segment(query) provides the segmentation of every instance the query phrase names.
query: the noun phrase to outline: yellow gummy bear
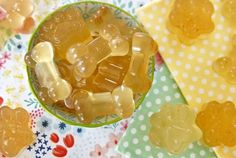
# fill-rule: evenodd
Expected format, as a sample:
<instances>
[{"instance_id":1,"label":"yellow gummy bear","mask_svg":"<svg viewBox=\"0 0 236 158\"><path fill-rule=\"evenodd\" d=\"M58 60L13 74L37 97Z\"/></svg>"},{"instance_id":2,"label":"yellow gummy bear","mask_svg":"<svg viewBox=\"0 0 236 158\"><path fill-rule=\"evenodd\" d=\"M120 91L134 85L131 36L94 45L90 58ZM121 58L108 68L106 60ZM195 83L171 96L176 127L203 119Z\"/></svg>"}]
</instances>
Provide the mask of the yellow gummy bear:
<instances>
[{"instance_id":1,"label":"yellow gummy bear","mask_svg":"<svg viewBox=\"0 0 236 158\"><path fill-rule=\"evenodd\" d=\"M5 156L10 157L15 157L21 150L29 145L34 141L35 137L29 125L30 125L30 117L27 111L22 108L18 108L13 110L8 107L3 107L1 108L0 109L0 153L3 153Z\"/></svg>"},{"instance_id":2,"label":"yellow gummy bear","mask_svg":"<svg viewBox=\"0 0 236 158\"><path fill-rule=\"evenodd\" d=\"M232 41L233 45L233 46L231 51L228 56L223 57L219 58L215 61L214 61L212 66L214 71L221 76L227 81L232 84L236 84L236 36L235 34Z\"/></svg>"},{"instance_id":3,"label":"yellow gummy bear","mask_svg":"<svg viewBox=\"0 0 236 158\"><path fill-rule=\"evenodd\" d=\"M34 25L34 21L31 17L32 14L34 9L34 6L31 0L1 0L0 3L0 29L1 27L0 33L1 37L0 38L0 48L2 47L9 36L9 31L12 33L18 33L16 32L25 33L29 33L29 29L30 31ZM29 24L29 19L31 20Z\"/></svg>"},{"instance_id":4,"label":"yellow gummy bear","mask_svg":"<svg viewBox=\"0 0 236 158\"><path fill-rule=\"evenodd\" d=\"M171 12L170 12L167 24L168 29L173 33L177 35L180 41L185 44L188 45L192 44L196 39L202 35L205 35L210 33L214 31L215 26L211 18L214 12L214 8L212 3L208 0L175 0Z\"/></svg>"},{"instance_id":5,"label":"yellow gummy bear","mask_svg":"<svg viewBox=\"0 0 236 158\"><path fill-rule=\"evenodd\" d=\"M202 135L202 133L195 123L195 116L196 118L194 111L190 109L187 105L179 105L175 106L169 105L165 105L161 107L160 112L158 112L152 115L150 119L151 127L149 134L150 141L155 145L159 147L166 148L169 153L173 154L177 154L184 151L189 144L200 139Z\"/></svg>"},{"instance_id":6,"label":"yellow gummy bear","mask_svg":"<svg viewBox=\"0 0 236 158\"><path fill-rule=\"evenodd\" d=\"M197 125L200 127L203 133L203 139L206 144L211 147L221 146L222 145L232 147L236 145L236 110L235 105L231 102L220 103L215 101L211 101L213 102L206 103L203 107L202 111L198 113L196 120Z\"/></svg>"},{"instance_id":7,"label":"yellow gummy bear","mask_svg":"<svg viewBox=\"0 0 236 158\"><path fill-rule=\"evenodd\" d=\"M234 26L236 26L236 20L235 22L236 16L236 1L234 0L225 0L223 1L222 12L223 15L230 23L231 24Z\"/></svg>"}]
</instances>

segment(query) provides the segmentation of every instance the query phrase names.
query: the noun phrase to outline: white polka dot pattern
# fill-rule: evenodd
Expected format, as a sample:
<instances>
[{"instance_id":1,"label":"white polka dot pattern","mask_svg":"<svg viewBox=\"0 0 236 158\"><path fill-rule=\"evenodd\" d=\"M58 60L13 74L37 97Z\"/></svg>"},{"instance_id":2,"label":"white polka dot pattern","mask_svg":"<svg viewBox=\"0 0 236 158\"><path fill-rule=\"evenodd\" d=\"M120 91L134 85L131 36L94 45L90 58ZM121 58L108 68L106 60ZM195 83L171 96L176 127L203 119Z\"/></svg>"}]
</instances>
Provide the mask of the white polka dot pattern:
<instances>
[{"instance_id":1,"label":"white polka dot pattern","mask_svg":"<svg viewBox=\"0 0 236 158\"><path fill-rule=\"evenodd\" d=\"M137 14L139 19L143 24L146 29L158 43L160 52L162 55L186 99L189 105L194 106L194 110L198 111L202 104L209 101L216 100L221 102L226 100L233 101L236 105L236 85L229 84L224 79L212 71L212 63L218 58L228 54L232 46L231 40L234 33L236 33L236 29L230 26L221 14L221 0L210 0L214 3L215 12L213 16L213 20L215 24L215 29L213 33L209 35L204 39L196 41L192 46L186 46L180 43L176 36L172 34L170 34L166 27L166 23L171 6L171 0L157 0L137 10ZM221 148L217 148L216 151L219 157L224 158L236 158L236 150L229 148L227 153L222 152ZM145 18L152 16L154 19ZM160 100L156 100L156 103L160 103Z\"/></svg>"},{"instance_id":2,"label":"white polka dot pattern","mask_svg":"<svg viewBox=\"0 0 236 158\"><path fill-rule=\"evenodd\" d=\"M236 30L230 28L230 27L225 21L223 17L221 16L220 9L216 11L213 17L214 22L216 25L214 32L205 39L196 41L193 46L186 46L180 43L177 37L169 32L166 27L166 23L168 15L170 8L171 0L163 0L161 1L153 1L148 5L138 9L137 14L139 19L144 25L146 29L153 37L158 43L160 52L165 60L168 66L176 80L188 102L192 106L199 108L203 103L208 101L215 100L223 101L227 100L229 96L236 104L236 92L232 93L230 90L232 87L236 89L236 85L232 85L228 83L222 78L215 74L212 69L212 65L213 61L222 56L227 55L231 48L231 38L232 34L236 32ZM214 3L214 8L220 8L221 1L217 0L212 0ZM145 17L153 17L152 19ZM193 86L195 88L189 88Z\"/></svg>"},{"instance_id":3,"label":"white polka dot pattern","mask_svg":"<svg viewBox=\"0 0 236 158\"><path fill-rule=\"evenodd\" d=\"M148 136L150 127L149 118L153 113L158 111L161 105L171 102L169 103L173 104L186 103L182 95L175 82L172 78L166 66L163 66L160 71L155 74L155 81L148 95L140 108L135 114L133 121L129 126L124 137L121 139L117 149L120 152L125 154L129 158L133 158L137 157L144 158L179 158L183 157L188 158L216 158L216 155L212 151L198 143L190 144L186 151L179 155L172 155L168 154L166 150L158 148L151 144Z\"/></svg>"}]
</instances>

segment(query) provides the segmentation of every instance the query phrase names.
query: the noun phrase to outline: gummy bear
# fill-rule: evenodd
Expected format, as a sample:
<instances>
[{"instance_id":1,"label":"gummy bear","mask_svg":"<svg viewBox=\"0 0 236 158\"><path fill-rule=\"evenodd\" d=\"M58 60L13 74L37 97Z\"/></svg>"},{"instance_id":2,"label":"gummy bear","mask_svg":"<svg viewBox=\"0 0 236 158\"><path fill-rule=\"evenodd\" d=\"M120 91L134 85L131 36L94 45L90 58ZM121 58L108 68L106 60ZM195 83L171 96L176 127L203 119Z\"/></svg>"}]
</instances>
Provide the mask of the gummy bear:
<instances>
[{"instance_id":1,"label":"gummy bear","mask_svg":"<svg viewBox=\"0 0 236 158\"><path fill-rule=\"evenodd\" d=\"M104 91L110 92L117 87L121 85L126 74L128 70L130 61L130 56L125 56L123 57L110 57L106 59L100 63L98 68L98 72L95 77L93 81L94 84L98 87L100 91Z\"/></svg>"},{"instance_id":2,"label":"gummy bear","mask_svg":"<svg viewBox=\"0 0 236 158\"><path fill-rule=\"evenodd\" d=\"M208 0L175 0L171 12L170 12L167 24L167 28L173 33L177 35L179 39L183 44L190 45L194 42L197 38L210 33L214 30L215 26L211 18L214 12L214 8L213 3Z\"/></svg>"},{"instance_id":3,"label":"gummy bear","mask_svg":"<svg viewBox=\"0 0 236 158\"><path fill-rule=\"evenodd\" d=\"M75 7L68 7L63 10L54 14L49 18L44 23L39 31L39 36L38 38L39 42L48 41L52 43L55 48L55 53L56 59L65 59L67 50L72 46L78 43L82 43L86 41L90 41L92 38L89 31L87 26L81 14L79 9Z\"/></svg>"},{"instance_id":4,"label":"gummy bear","mask_svg":"<svg viewBox=\"0 0 236 158\"><path fill-rule=\"evenodd\" d=\"M203 139L206 144L210 147L214 147L223 145L225 146L232 147L236 145L236 125L235 127L236 121L236 110L235 105L231 102L227 101L229 102L220 103L216 101L211 101L213 102L206 103L203 107L202 111L198 113L196 120L197 125L200 127L203 132Z\"/></svg>"},{"instance_id":5,"label":"gummy bear","mask_svg":"<svg viewBox=\"0 0 236 158\"><path fill-rule=\"evenodd\" d=\"M29 125L30 125L30 117L27 111L22 108L18 108L13 110L8 107L5 106L0 108L0 152L4 154L5 156L10 157L16 157L19 152L24 148L30 145L34 141L35 137Z\"/></svg>"},{"instance_id":6,"label":"gummy bear","mask_svg":"<svg viewBox=\"0 0 236 158\"><path fill-rule=\"evenodd\" d=\"M149 138L152 143L157 146L162 148L166 148L166 150L172 154L178 154L184 151L191 143L200 139L202 135L202 133L195 123L195 116L196 118L194 111L190 109L187 105L179 105L173 106L168 104L161 107L160 112L155 113L151 116L150 120L151 128L149 134Z\"/></svg>"},{"instance_id":7,"label":"gummy bear","mask_svg":"<svg viewBox=\"0 0 236 158\"><path fill-rule=\"evenodd\" d=\"M236 26L236 21L235 23L236 15L236 1L234 0L225 0L223 1L222 12L223 15L230 23L231 24L234 26Z\"/></svg>"},{"instance_id":8,"label":"gummy bear","mask_svg":"<svg viewBox=\"0 0 236 158\"><path fill-rule=\"evenodd\" d=\"M35 25L34 20L31 16L34 10L34 6L31 0L1 0L0 3L0 25L1 29L0 33L1 37L0 48L3 47L4 44L7 39L8 36L6 32L8 32L8 35L10 30L11 34L19 32L25 34L30 33L30 32L34 26ZM31 22L29 24L29 18Z\"/></svg>"},{"instance_id":9,"label":"gummy bear","mask_svg":"<svg viewBox=\"0 0 236 158\"><path fill-rule=\"evenodd\" d=\"M65 80L60 77L60 74L56 65L53 60L54 56L54 52L52 44L48 42L41 42L36 45L31 52L31 57L36 63L35 68L35 72L40 85L42 87L48 88L48 94L51 99L55 101L62 100L66 99L70 94L72 90L72 88L70 84Z\"/></svg>"},{"instance_id":10,"label":"gummy bear","mask_svg":"<svg viewBox=\"0 0 236 158\"><path fill-rule=\"evenodd\" d=\"M97 93L93 93L81 90L74 94L74 99L73 101L76 112L77 115L80 122L87 124L91 123L92 121L98 117L101 117L116 114L120 117L122 118L126 118L132 115L133 112L135 108L135 106L133 98L133 93L131 89L127 87L123 86L119 86L111 92Z\"/></svg>"},{"instance_id":11,"label":"gummy bear","mask_svg":"<svg viewBox=\"0 0 236 158\"><path fill-rule=\"evenodd\" d=\"M138 32L134 34L133 39L132 49L133 53L132 55L130 64L129 69L124 79L124 84L132 89L134 93L145 93L150 89L152 82L148 75L149 60L150 56L154 56L157 52L157 46L151 37L144 33L143 33Z\"/></svg>"},{"instance_id":12,"label":"gummy bear","mask_svg":"<svg viewBox=\"0 0 236 158\"><path fill-rule=\"evenodd\" d=\"M212 67L215 72L224 78L225 78L225 80L232 84L236 84L236 34L233 38L233 46L231 51L228 56L223 57L219 58L215 61L213 63Z\"/></svg>"}]
</instances>

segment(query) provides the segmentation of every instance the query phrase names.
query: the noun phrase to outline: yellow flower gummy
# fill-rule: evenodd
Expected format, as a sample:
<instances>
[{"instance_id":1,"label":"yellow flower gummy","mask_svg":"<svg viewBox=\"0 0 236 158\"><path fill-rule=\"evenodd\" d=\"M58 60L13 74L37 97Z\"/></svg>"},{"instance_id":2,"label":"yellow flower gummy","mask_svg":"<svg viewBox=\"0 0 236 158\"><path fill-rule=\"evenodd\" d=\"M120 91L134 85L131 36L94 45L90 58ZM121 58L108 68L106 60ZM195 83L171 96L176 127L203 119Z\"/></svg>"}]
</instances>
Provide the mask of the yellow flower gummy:
<instances>
[{"instance_id":1,"label":"yellow flower gummy","mask_svg":"<svg viewBox=\"0 0 236 158\"><path fill-rule=\"evenodd\" d=\"M203 139L205 143L206 144L211 147L214 147L222 145L230 147L232 147L236 145L236 110L235 105L231 102L227 101L229 102L220 103L216 101L212 101L212 102L207 103L203 106L203 110L202 111L198 113L196 120L197 125L200 127L203 133Z\"/></svg>"},{"instance_id":2,"label":"yellow flower gummy","mask_svg":"<svg viewBox=\"0 0 236 158\"><path fill-rule=\"evenodd\" d=\"M4 106L5 107L0 108L0 153L3 153L5 156L10 157L15 157L21 150L29 145L33 142L35 137L29 125L30 125L30 117L27 111L22 108L12 109L8 107Z\"/></svg>"},{"instance_id":3,"label":"yellow flower gummy","mask_svg":"<svg viewBox=\"0 0 236 158\"><path fill-rule=\"evenodd\" d=\"M183 44L190 45L199 37L202 35L205 35L210 33L213 32L215 26L211 18L214 12L214 8L212 3L208 0L175 0L171 11L168 19L167 26L170 31L171 32L177 35L179 39Z\"/></svg>"},{"instance_id":4,"label":"yellow flower gummy","mask_svg":"<svg viewBox=\"0 0 236 158\"><path fill-rule=\"evenodd\" d=\"M202 134L201 130L199 128L195 123L195 118L196 116L193 110L192 110L186 105L179 105L173 106L168 104L161 107L160 112L158 112L152 115L150 119L151 127L149 134L149 138L152 143L157 146L162 148L166 148L167 151L172 154L177 154L183 152L187 146L193 142L198 140L201 138Z\"/></svg>"}]
</instances>

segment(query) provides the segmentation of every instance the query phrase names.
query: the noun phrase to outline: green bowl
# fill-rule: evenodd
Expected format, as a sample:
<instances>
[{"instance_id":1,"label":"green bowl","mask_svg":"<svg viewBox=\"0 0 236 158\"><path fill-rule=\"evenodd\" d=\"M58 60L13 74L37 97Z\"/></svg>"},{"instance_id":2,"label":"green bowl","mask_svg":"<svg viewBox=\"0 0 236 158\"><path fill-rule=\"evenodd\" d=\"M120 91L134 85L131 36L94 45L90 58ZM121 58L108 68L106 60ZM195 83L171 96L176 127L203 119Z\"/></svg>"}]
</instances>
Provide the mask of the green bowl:
<instances>
[{"instance_id":1,"label":"green bowl","mask_svg":"<svg viewBox=\"0 0 236 158\"><path fill-rule=\"evenodd\" d=\"M38 95L39 83L38 83L36 75L33 69L29 67L27 67L27 71L29 83L33 93L39 101L42 106L46 111L68 124L73 125L87 127L99 127L104 125L108 125L119 121L122 119L117 116L118 115L114 115L98 118L91 123L89 124L84 124L80 122L79 121L76 116L75 113L71 113L67 108L63 106L53 105L46 105L39 99ZM84 19L88 19L92 14L96 12L98 8L102 6L106 6L113 10L115 14L116 18L118 18L124 20L129 27L139 27L143 31L142 27L137 21L134 17L127 12L111 4L92 1L85 1L83 2L79 2L66 5L58 9L46 17L40 24L32 36L29 44L28 51L31 51L32 49L36 44L39 30L44 23L45 21L50 20L50 18L53 14L69 7L73 6L79 9L84 18ZM136 108L137 109L144 99L146 95L147 94L138 94L133 98L135 98ZM149 71L149 75L152 80L153 80L154 70L154 64L155 66L154 58L150 59Z\"/></svg>"}]
</instances>

